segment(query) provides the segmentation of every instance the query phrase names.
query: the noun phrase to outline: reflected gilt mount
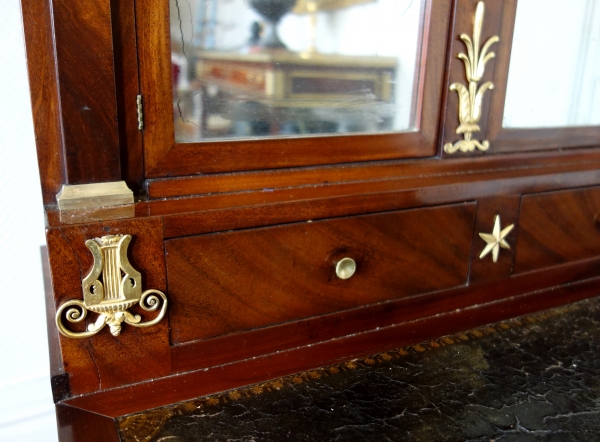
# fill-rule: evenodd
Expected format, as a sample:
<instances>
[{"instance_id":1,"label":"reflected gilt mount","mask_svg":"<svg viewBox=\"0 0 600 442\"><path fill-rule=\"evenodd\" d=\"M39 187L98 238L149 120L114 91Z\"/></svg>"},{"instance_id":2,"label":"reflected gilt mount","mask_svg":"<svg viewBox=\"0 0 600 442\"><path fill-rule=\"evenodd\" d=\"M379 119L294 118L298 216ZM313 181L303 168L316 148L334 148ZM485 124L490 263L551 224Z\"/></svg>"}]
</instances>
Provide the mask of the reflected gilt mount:
<instances>
[{"instance_id":1,"label":"reflected gilt mount","mask_svg":"<svg viewBox=\"0 0 600 442\"><path fill-rule=\"evenodd\" d=\"M476 148L482 151L488 150L490 145L487 140L481 142L473 138L473 133L480 131L479 123L481 116L483 96L487 90L491 90L494 86L492 82L486 82L481 85L478 84L483 76L486 63L495 56L495 52L488 52L492 44L499 42L499 36L494 36L488 39L480 50L480 41L485 9L484 3L480 1L477 6L474 18L473 31L473 39L462 33L460 37L467 49L467 56L463 53L458 54L458 58L462 60L464 64L468 86L458 83L450 84L450 90L458 92L459 102L459 118L460 124L455 133L464 135L464 139L453 143L445 143L444 152L451 154L459 150L463 152L471 152Z\"/></svg>"},{"instance_id":2,"label":"reflected gilt mount","mask_svg":"<svg viewBox=\"0 0 600 442\"><path fill-rule=\"evenodd\" d=\"M142 293L142 283L141 274L130 265L127 256L127 248L132 238L131 235L110 235L86 241L86 245L92 253L94 260L92 269L82 282L83 300L71 300L61 305L56 314L56 324L61 334L71 338L85 338L95 335L108 325L113 336L119 336L123 322L136 327L148 327L156 324L164 317L167 307L167 299L164 293L157 290L148 290ZM70 322L75 323L83 321L89 310L99 315L95 322L88 325L87 330L83 332L74 332L66 328L63 322L63 314L66 310L65 318ZM140 315L133 314L127 310L139 303L145 311L156 311L161 304L161 308L157 316L150 321L142 322Z\"/></svg>"}]
</instances>

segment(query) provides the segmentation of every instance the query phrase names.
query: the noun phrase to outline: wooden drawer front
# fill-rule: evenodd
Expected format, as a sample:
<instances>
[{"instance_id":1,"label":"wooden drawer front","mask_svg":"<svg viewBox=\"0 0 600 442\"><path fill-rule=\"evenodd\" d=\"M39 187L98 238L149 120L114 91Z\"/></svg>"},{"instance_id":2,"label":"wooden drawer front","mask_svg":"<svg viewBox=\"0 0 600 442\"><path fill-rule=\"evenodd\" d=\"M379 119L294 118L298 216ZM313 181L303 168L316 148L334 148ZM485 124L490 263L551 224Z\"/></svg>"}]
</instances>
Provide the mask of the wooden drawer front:
<instances>
[{"instance_id":1,"label":"wooden drawer front","mask_svg":"<svg viewBox=\"0 0 600 442\"><path fill-rule=\"evenodd\" d=\"M470 246L475 214L475 203L456 205L312 222L283 226L183 238L166 241L171 338L173 344L232 333L351 308L387 300L464 284L467 278ZM343 257L350 257L357 262L357 271L350 279L342 280L336 276L335 265Z\"/></svg>"},{"instance_id":2,"label":"wooden drawer front","mask_svg":"<svg viewBox=\"0 0 600 442\"><path fill-rule=\"evenodd\" d=\"M580 190L562 191L536 195L529 195L522 198L518 229L518 236L516 250L515 273L528 271L559 264L593 257L600 254L600 233L594 221L596 215L600 210L600 188L590 188Z\"/></svg>"}]
</instances>

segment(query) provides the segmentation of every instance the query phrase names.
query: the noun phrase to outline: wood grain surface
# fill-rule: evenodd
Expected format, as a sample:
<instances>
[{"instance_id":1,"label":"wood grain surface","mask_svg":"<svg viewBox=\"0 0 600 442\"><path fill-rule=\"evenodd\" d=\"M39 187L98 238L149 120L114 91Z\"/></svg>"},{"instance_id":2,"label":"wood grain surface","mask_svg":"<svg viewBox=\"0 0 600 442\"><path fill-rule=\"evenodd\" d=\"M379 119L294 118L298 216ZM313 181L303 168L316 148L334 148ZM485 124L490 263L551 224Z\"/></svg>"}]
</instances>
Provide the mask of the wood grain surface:
<instances>
[{"instance_id":1,"label":"wood grain surface","mask_svg":"<svg viewBox=\"0 0 600 442\"><path fill-rule=\"evenodd\" d=\"M173 304L170 312L171 340L173 344L238 332L264 326L362 306L382 301L460 285L466 283L475 209L475 204L451 206L306 223L295 225L166 241L169 296ZM356 262L357 271L350 279L342 280L335 275L335 264L347 256Z\"/></svg>"},{"instance_id":2,"label":"wood grain surface","mask_svg":"<svg viewBox=\"0 0 600 442\"><path fill-rule=\"evenodd\" d=\"M537 290L521 296L514 296L498 301L478 304L473 307L425 317L419 320L382 328L291 350L248 359L237 363L223 365L206 370L199 370L178 376L165 378L148 383L143 383L71 399L65 403L109 416L115 417L235 388L350 359L392 349L464 330L592 297L597 296L600 279L596 278L547 290Z\"/></svg>"},{"instance_id":3,"label":"wood grain surface","mask_svg":"<svg viewBox=\"0 0 600 442\"><path fill-rule=\"evenodd\" d=\"M136 42L135 11L135 1L112 1L113 27L113 40L115 64L115 83L117 102L119 140L121 159L121 177L136 194L142 194L144 190L144 168L142 131L138 130L137 103L137 96L140 92L139 82L138 61Z\"/></svg>"},{"instance_id":4,"label":"wood grain surface","mask_svg":"<svg viewBox=\"0 0 600 442\"><path fill-rule=\"evenodd\" d=\"M541 153L523 153L517 158L513 155L501 155L459 158L448 161L440 158L423 160L412 160L347 164L342 166L330 166L297 168L251 172L212 174L147 180L148 196L154 199L203 194L220 193L321 185L355 182L368 182L395 179L421 178L445 175L458 175L476 172L496 172L509 169L516 170L526 170L530 173L548 167L588 163L592 161L600 160L600 149L575 149L567 152L553 151Z\"/></svg>"},{"instance_id":5,"label":"wood grain surface","mask_svg":"<svg viewBox=\"0 0 600 442\"><path fill-rule=\"evenodd\" d=\"M121 440L119 436L117 427L113 418L105 416L79 408L59 403L56 407L56 411L58 434L60 442L118 442Z\"/></svg>"},{"instance_id":6,"label":"wood grain surface","mask_svg":"<svg viewBox=\"0 0 600 442\"><path fill-rule=\"evenodd\" d=\"M493 81L497 87L485 97L479 137L493 143L487 155L441 155L442 144L456 139L458 99L448 88L452 82L465 83L464 65L456 54L466 51L458 35L470 34L477 0L431 0L426 7L416 103L416 131L405 133L176 144L173 129L168 1L124 1L22 0L33 113L44 202L47 209L47 237L52 290L47 293L52 367L59 403L57 413L61 440L117 441L113 417L257 382L396 347L597 295L600 272L600 186L600 166L600 128L504 130L501 126L517 0L487 2L482 41L496 34L502 36L482 81ZM129 261L142 275L144 287L165 291L169 300L168 317L152 328L125 327L117 338L105 330L90 338L79 340L60 337L52 321L59 304L82 297L81 282L93 263L84 240L114 233L132 234ZM52 205L62 184L123 180L142 196L146 185L150 197L131 206L59 213ZM501 215L503 225L516 223L498 263L477 259L483 245L478 231L490 231L495 213ZM358 263L357 273L347 281L335 277L335 262L348 255ZM146 132L137 131L135 95L145 93ZM82 331L86 324L68 324Z\"/></svg>"},{"instance_id":7,"label":"wood grain surface","mask_svg":"<svg viewBox=\"0 0 600 442\"><path fill-rule=\"evenodd\" d=\"M67 184L81 184L120 180L121 176L115 80L111 4L111 0L99 0L91 2L74 2L70 0L52 0L52 12L56 63L59 91L59 112L63 137L63 143L66 178Z\"/></svg>"},{"instance_id":8,"label":"wood grain surface","mask_svg":"<svg viewBox=\"0 0 600 442\"><path fill-rule=\"evenodd\" d=\"M47 223L49 227L59 227L77 223L134 216L139 218L161 217L165 224L165 237L170 238L197 234L331 217L380 212L500 196L539 192L600 184L600 164L594 156L595 149L589 151L589 162L585 152L580 152L581 157L572 162L570 155L556 157L548 163L542 159L548 154L536 154L521 167L510 167L519 157L491 163L497 167L472 171L467 168L457 171L434 168L431 174L399 176L378 180L341 182L293 188L263 189L258 191L208 195L190 198L176 198L135 203L132 211L124 213L122 208L100 208L92 210L61 212L54 209L47 209ZM536 157L543 166L535 167Z\"/></svg>"},{"instance_id":9,"label":"wood grain surface","mask_svg":"<svg viewBox=\"0 0 600 442\"><path fill-rule=\"evenodd\" d=\"M189 342L172 347L172 372L181 373L215 366L231 362L233 354L239 360L273 352L286 350L355 334L365 331L413 321L445 312L449 312L491 302L570 283L574 281L593 278L600 276L600 258L595 258L565 265L555 268L525 273L505 279L500 283L495 279L447 290L384 302L365 307L257 329L239 334L232 334L217 338Z\"/></svg>"},{"instance_id":10,"label":"wood grain surface","mask_svg":"<svg viewBox=\"0 0 600 442\"><path fill-rule=\"evenodd\" d=\"M522 198L521 213L519 223L519 231L516 250L515 272L525 272L540 268L593 257L600 255L600 187L548 193L536 195L526 195Z\"/></svg>"},{"instance_id":11,"label":"wood grain surface","mask_svg":"<svg viewBox=\"0 0 600 442\"><path fill-rule=\"evenodd\" d=\"M552 168L525 171L511 170L499 170L456 175L379 181L370 183L355 183L294 189L268 190L257 192L171 201L159 201L149 204L145 213L164 217L165 227L165 237L174 237L313 219L386 211L479 199L486 197L516 194L520 192L528 193L600 184L600 172L597 165L584 164L560 167L563 173L552 173ZM572 168L570 172L566 173L568 167Z\"/></svg>"},{"instance_id":12,"label":"wood grain surface","mask_svg":"<svg viewBox=\"0 0 600 442\"><path fill-rule=\"evenodd\" d=\"M57 203L55 198L65 180L63 143L63 137L61 131L59 109L60 105L55 64L55 57L51 19L51 8L47 0L21 0L24 28L32 112L43 201L45 205Z\"/></svg>"},{"instance_id":13,"label":"wood grain surface","mask_svg":"<svg viewBox=\"0 0 600 442\"><path fill-rule=\"evenodd\" d=\"M170 353L168 335L168 318L150 328L136 328L125 325L119 337L112 336L107 328L92 337L83 339L66 338L60 334L60 346L64 369L69 375L70 395L82 394L167 375L170 371ZM130 264L142 274L143 289L151 288L166 291L166 278L162 232L162 223L158 220L134 220L99 223L49 230L47 236L55 304L47 307L55 311L63 303L72 299L82 299L81 281L91 269L93 261L92 255L85 245L86 240L105 235L123 233L133 235L128 252ZM83 331L87 324L75 324L64 321L73 331ZM156 313L134 310L147 320ZM95 321L96 315L90 312L86 319L87 323ZM52 332L58 335L56 327L52 326Z\"/></svg>"}]
</instances>

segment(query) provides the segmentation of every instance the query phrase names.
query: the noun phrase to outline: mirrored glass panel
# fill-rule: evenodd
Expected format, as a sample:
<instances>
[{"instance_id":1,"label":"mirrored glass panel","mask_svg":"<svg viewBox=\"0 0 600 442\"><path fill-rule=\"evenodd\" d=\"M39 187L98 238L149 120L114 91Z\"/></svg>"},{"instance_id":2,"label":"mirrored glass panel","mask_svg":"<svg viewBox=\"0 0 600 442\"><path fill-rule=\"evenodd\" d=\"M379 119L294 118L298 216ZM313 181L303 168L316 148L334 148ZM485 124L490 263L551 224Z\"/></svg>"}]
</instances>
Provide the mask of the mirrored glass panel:
<instances>
[{"instance_id":1,"label":"mirrored glass panel","mask_svg":"<svg viewBox=\"0 0 600 442\"><path fill-rule=\"evenodd\" d=\"M600 125L600 0L519 0L510 63L503 126L509 128L531 128Z\"/></svg>"},{"instance_id":2,"label":"mirrored glass panel","mask_svg":"<svg viewBox=\"0 0 600 442\"><path fill-rule=\"evenodd\" d=\"M173 109L176 140L182 142L226 139L408 131L414 126L424 4L427 0L170 0L171 26Z\"/></svg>"}]
</instances>

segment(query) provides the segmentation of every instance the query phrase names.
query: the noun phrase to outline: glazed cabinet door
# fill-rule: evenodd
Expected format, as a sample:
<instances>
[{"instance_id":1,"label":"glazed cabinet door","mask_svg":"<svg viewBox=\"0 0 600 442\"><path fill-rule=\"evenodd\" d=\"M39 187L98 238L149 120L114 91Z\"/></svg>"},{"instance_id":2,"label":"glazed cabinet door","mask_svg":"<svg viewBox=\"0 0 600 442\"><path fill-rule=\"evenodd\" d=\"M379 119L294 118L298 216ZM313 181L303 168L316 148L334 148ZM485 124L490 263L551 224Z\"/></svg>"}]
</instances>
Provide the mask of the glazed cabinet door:
<instances>
[{"instance_id":1,"label":"glazed cabinet door","mask_svg":"<svg viewBox=\"0 0 600 442\"><path fill-rule=\"evenodd\" d=\"M593 147L600 145L600 47L599 43L600 11L595 0L579 0L572 2L560 0L509 0L501 2L486 2L485 23L476 15L472 34L473 48L477 49L476 38L483 52L475 59L467 55L469 44L456 38L452 40L450 67L450 82L444 136L444 151L446 155L457 153L494 154L555 149ZM469 16L457 14L453 34L460 35L459 29L470 29ZM475 8L475 0L460 0L456 2L458 8ZM469 78L468 72L475 60L481 69ZM495 55L486 62L485 57L491 53ZM469 146L466 135L474 141Z\"/></svg>"},{"instance_id":2,"label":"glazed cabinet door","mask_svg":"<svg viewBox=\"0 0 600 442\"><path fill-rule=\"evenodd\" d=\"M144 102L144 129L145 175L150 178L212 173L435 156L437 139L450 9L450 0L308 1L292 2L199 0L188 2L142 0L136 3L141 90Z\"/></svg>"}]
</instances>

